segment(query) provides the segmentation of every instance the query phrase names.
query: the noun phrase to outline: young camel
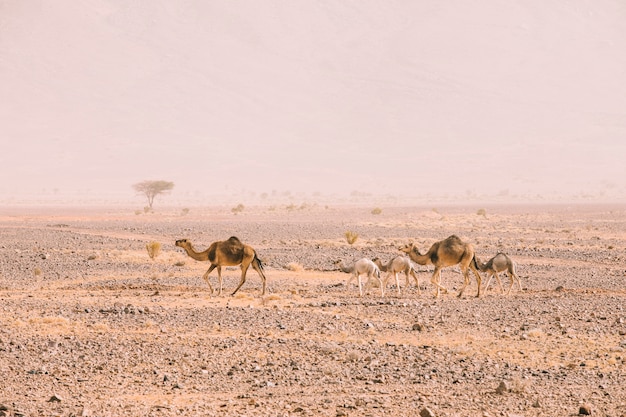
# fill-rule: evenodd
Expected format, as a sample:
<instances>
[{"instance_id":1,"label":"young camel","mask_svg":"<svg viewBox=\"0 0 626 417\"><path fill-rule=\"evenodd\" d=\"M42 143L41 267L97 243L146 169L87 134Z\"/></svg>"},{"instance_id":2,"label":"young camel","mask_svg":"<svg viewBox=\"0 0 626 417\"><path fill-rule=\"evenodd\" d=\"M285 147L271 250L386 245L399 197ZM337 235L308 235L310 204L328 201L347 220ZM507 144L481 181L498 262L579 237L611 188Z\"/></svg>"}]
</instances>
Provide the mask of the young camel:
<instances>
[{"instance_id":1,"label":"young camel","mask_svg":"<svg viewBox=\"0 0 626 417\"><path fill-rule=\"evenodd\" d=\"M344 266L341 260L335 262L341 271L346 273L350 273L351 275L346 284L347 288L349 289L351 283L354 278L357 278L359 289L359 293L362 298L363 295L363 284L361 278L362 275L366 275L368 279L365 284L366 289L369 285L370 281L374 278L379 281L381 292L381 296L384 296L384 287L380 275L380 270L376 264L371 260L367 258L363 258L355 262L353 266L347 267Z\"/></svg>"},{"instance_id":2,"label":"young camel","mask_svg":"<svg viewBox=\"0 0 626 417\"><path fill-rule=\"evenodd\" d=\"M241 265L241 276L240 283L231 295L233 295L239 290L246 280L246 274L249 266L256 270L262 280L262 295L265 295L266 289L266 278L263 271L263 266L255 251L251 246L244 244L237 237L233 236L228 239L229 240L213 242L206 251L198 252L193 248L191 241L184 239L176 240L175 245L184 249L189 256L194 259L200 261L208 261L212 264L202 278L206 281L213 295L213 289L208 277L210 273L213 269L217 268L219 283L219 289L218 296L221 296L223 284L221 273L222 266L234 266Z\"/></svg>"},{"instance_id":3,"label":"young camel","mask_svg":"<svg viewBox=\"0 0 626 417\"><path fill-rule=\"evenodd\" d=\"M387 272L383 285L386 287L388 281L392 274L394 275L396 285L398 294L400 294L400 290L398 274L402 272L405 274L405 286L402 292L403 294L410 285L409 274L414 278L418 290L418 294L422 294L419 286L419 282L416 271L409 257L399 255L393 258L385 265L381 262L379 258L374 258L373 260L382 272Z\"/></svg>"},{"instance_id":4,"label":"young camel","mask_svg":"<svg viewBox=\"0 0 626 417\"><path fill-rule=\"evenodd\" d=\"M461 297L465 289L470 282L469 273L469 269L472 270L476 278L478 286L478 292L476 297L480 297L481 285L481 279L476 262L472 245L463 241L455 235L452 235L441 241L435 242L425 254L421 254L414 244L410 243L399 249L406 254L415 262L421 265L433 264L435 267L431 280L432 283L436 286L435 297L439 297L440 291L447 293L447 289L441 285L441 270L446 267L450 266L459 265L464 277L464 283L457 297Z\"/></svg>"},{"instance_id":5,"label":"young camel","mask_svg":"<svg viewBox=\"0 0 626 417\"><path fill-rule=\"evenodd\" d=\"M484 290L486 292L494 275L500 287L501 292L504 293L501 281L498 275L499 272L507 272L510 279L510 286L507 295L509 295L514 285L515 279L517 281L520 292L522 289L519 277L516 273L516 263L507 255L500 252L490 259L485 263L480 262L480 260L476 258L477 265L480 271L488 273L488 280Z\"/></svg>"}]
</instances>

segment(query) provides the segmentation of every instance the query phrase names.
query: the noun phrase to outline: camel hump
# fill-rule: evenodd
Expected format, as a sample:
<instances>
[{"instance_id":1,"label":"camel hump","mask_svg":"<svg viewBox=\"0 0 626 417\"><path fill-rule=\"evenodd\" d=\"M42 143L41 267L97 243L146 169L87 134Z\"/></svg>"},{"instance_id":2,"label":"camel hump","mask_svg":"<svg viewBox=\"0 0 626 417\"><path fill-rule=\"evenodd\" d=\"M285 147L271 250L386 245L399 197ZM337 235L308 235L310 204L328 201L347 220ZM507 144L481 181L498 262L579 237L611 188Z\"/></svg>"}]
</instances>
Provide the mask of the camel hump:
<instances>
[{"instance_id":1,"label":"camel hump","mask_svg":"<svg viewBox=\"0 0 626 417\"><path fill-rule=\"evenodd\" d=\"M229 244L236 244L243 245L243 244L238 237L235 236L231 236L228 240Z\"/></svg>"}]
</instances>

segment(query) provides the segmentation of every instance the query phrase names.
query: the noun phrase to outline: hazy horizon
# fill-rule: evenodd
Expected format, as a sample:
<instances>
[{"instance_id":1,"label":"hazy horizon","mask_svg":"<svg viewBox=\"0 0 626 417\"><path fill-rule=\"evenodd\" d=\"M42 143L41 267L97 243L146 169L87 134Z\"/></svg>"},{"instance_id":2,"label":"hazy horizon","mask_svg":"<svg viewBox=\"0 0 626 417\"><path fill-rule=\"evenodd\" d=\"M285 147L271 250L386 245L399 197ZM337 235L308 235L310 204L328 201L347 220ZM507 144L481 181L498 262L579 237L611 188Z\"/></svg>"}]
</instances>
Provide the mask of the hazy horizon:
<instances>
[{"instance_id":1,"label":"hazy horizon","mask_svg":"<svg viewBox=\"0 0 626 417\"><path fill-rule=\"evenodd\" d=\"M257 201L261 196L381 196L449 198L544 199L548 201L569 198L626 202L626 4L620 1L484 2L390 1L318 2L171 1L131 2L104 0L43 2L10 0L0 3L0 123L2 132L0 203L33 198L79 199L88 198L135 199L132 184L145 180L167 180L176 183L169 201L208 201L215 196L243 196Z\"/></svg>"}]
</instances>

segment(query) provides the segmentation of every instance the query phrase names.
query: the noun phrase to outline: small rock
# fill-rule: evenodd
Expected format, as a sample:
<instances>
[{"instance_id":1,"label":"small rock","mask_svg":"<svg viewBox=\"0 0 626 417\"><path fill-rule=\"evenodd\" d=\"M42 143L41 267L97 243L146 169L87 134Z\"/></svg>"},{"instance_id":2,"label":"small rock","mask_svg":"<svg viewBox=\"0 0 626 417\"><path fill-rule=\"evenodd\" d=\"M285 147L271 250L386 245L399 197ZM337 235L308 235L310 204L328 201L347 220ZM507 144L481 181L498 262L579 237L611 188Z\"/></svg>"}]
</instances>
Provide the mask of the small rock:
<instances>
[{"instance_id":1,"label":"small rock","mask_svg":"<svg viewBox=\"0 0 626 417\"><path fill-rule=\"evenodd\" d=\"M424 330L424 325L421 323L416 323L412 326L412 330L415 331L420 331L420 332Z\"/></svg>"},{"instance_id":2,"label":"small rock","mask_svg":"<svg viewBox=\"0 0 626 417\"><path fill-rule=\"evenodd\" d=\"M60 402L62 401L61 397L55 394L47 401L50 402Z\"/></svg>"},{"instance_id":3,"label":"small rock","mask_svg":"<svg viewBox=\"0 0 626 417\"><path fill-rule=\"evenodd\" d=\"M591 409L589 405L581 405L579 409L579 415L590 415L592 414Z\"/></svg>"},{"instance_id":4,"label":"small rock","mask_svg":"<svg viewBox=\"0 0 626 417\"><path fill-rule=\"evenodd\" d=\"M498 394L502 394L510 392L510 388L507 382L503 381L502 380L496 390L497 395Z\"/></svg>"},{"instance_id":5,"label":"small rock","mask_svg":"<svg viewBox=\"0 0 626 417\"><path fill-rule=\"evenodd\" d=\"M559 287L556 287L555 291L560 292L566 291L564 290L566 289L562 286L557 286Z\"/></svg>"},{"instance_id":6,"label":"small rock","mask_svg":"<svg viewBox=\"0 0 626 417\"><path fill-rule=\"evenodd\" d=\"M420 412L420 417L435 417L435 415L433 411L426 407L424 407Z\"/></svg>"}]
</instances>

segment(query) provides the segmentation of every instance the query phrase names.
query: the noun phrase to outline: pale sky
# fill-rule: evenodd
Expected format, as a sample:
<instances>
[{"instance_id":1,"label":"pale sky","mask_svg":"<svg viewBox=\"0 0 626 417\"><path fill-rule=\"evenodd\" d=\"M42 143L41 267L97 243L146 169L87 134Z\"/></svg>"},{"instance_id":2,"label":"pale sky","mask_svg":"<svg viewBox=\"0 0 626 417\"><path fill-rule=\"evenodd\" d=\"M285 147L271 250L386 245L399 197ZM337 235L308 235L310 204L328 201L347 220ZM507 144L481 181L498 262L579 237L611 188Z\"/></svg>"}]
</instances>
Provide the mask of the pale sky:
<instances>
[{"instance_id":1,"label":"pale sky","mask_svg":"<svg viewBox=\"0 0 626 417\"><path fill-rule=\"evenodd\" d=\"M530 195L591 194L626 200L626 3L620 0L490 1L250 1L7 0L0 2L0 175L0 200L54 190L60 197L81 194L134 196L131 184L149 179L174 181L173 199L193 194L298 192L347 195L354 191L396 195L447 194Z\"/></svg>"}]
</instances>

